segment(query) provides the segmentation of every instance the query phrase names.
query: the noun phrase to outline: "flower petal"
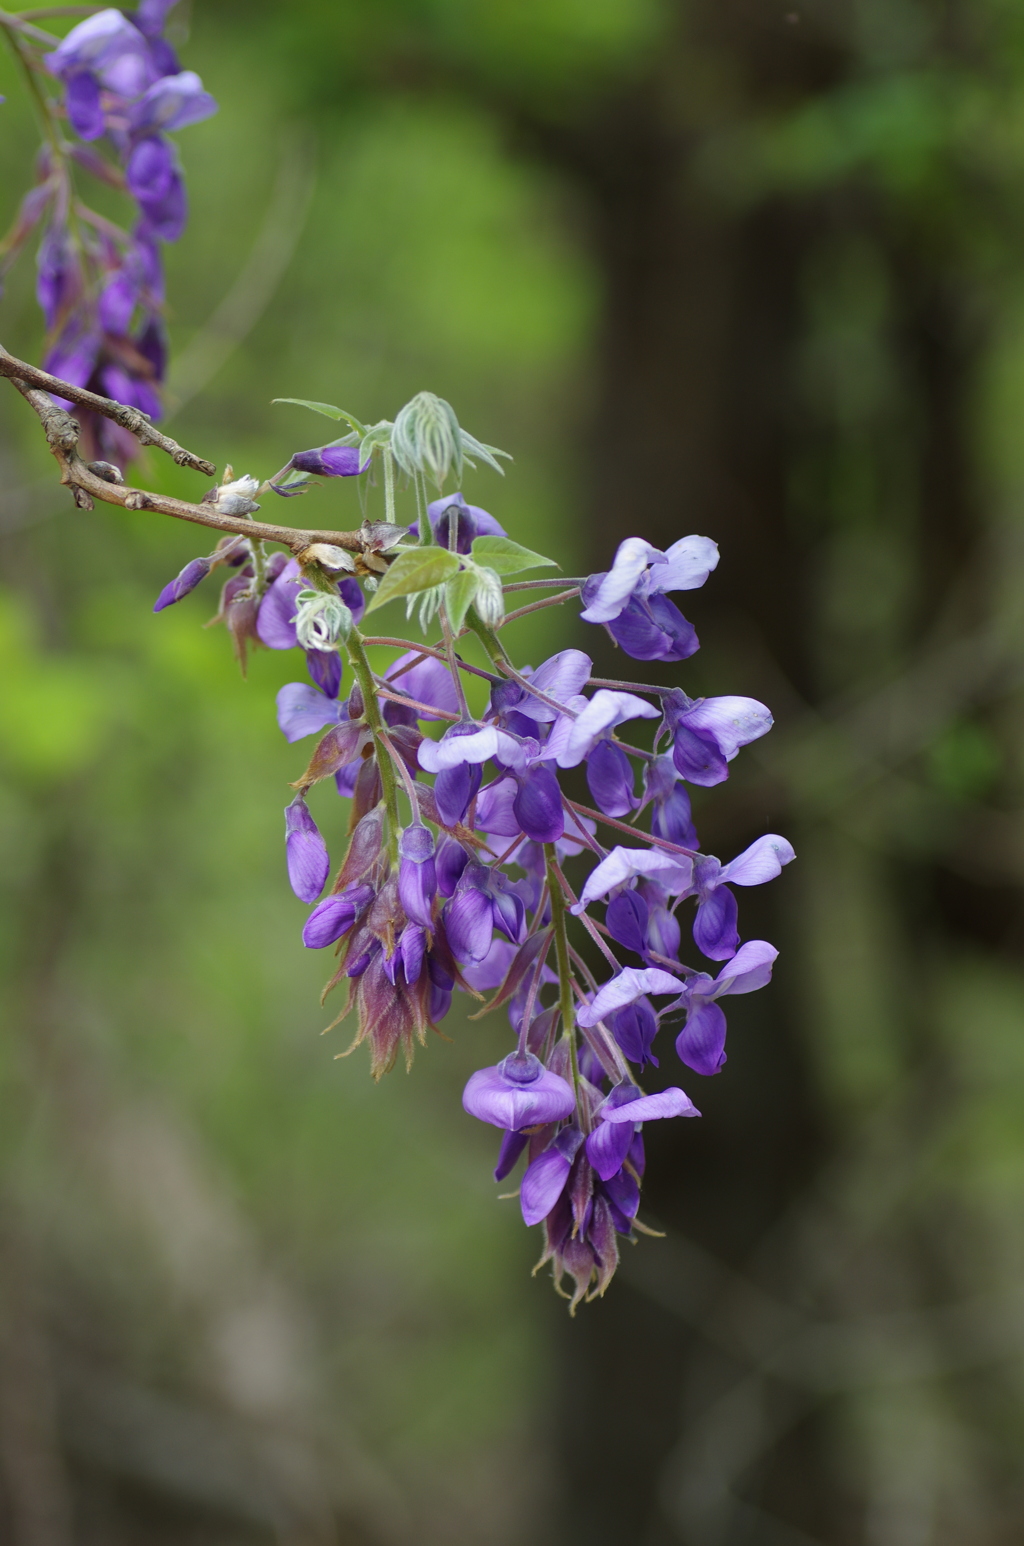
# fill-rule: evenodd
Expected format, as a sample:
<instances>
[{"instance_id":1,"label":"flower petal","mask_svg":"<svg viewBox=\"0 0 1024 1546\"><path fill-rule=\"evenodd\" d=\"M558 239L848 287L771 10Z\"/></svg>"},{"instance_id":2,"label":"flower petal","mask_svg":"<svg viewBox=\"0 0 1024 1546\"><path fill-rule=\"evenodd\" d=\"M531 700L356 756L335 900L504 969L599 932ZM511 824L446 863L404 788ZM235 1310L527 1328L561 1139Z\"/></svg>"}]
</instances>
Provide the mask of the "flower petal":
<instances>
[{"instance_id":1,"label":"flower petal","mask_svg":"<svg viewBox=\"0 0 1024 1546\"><path fill-rule=\"evenodd\" d=\"M521 1185L520 1198L523 1220L529 1226L541 1222L553 1209L563 1191L571 1169L570 1162L555 1147L546 1150L526 1168Z\"/></svg>"},{"instance_id":2,"label":"flower petal","mask_svg":"<svg viewBox=\"0 0 1024 1546\"><path fill-rule=\"evenodd\" d=\"M568 704L570 699L580 694L589 679L592 668L592 659L581 650L567 649L545 660L530 677L531 684L559 703ZM556 717L555 711L525 691L517 707L518 711L537 723L549 723Z\"/></svg>"},{"instance_id":3,"label":"flower petal","mask_svg":"<svg viewBox=\"0 0 1024 1546\"><path fill-rule=\"evenodd\" d=\"M717 544L709 538L692 535L678 540L667 549L662 559L655 559L651 565L648 584L648 594L654 594L700 588L719 562L719 550Z\"/></svg>"},{"instance_id":4,"label":"flower petal","mask_svg":"<svg viewBox=\"0 0 1024 1546\"><path fill-rule=\"evenodd\" d=\"M651 1095L643 1096L631 1102L615 1106L607 1103L600 1108L598 1114L605 1124L633 1124L665 1118L700 1116L699 1112L687 1095L677 1087L670 1087L665 1090Z\"/></svg>"},{"instance_id":5,"label":"flower petal","mask_svg":"<svg viewBox=\"0 0 1024 1546\"><path fill-rule=\"evenodd\" d=\"M608 1014L647 994L683 994L686 984L658 967L640 969L627 967L600 988L591 1003L581 1006L577 1014L578 1023L585 1028L595 1025Z\"/></svg>"},{"instance_id":6,"label":"flower petal","mask_svg":"<svg viewBox=\"0 0 1024 1546\"><path fill-rule=\"evenodd\" d=\"M342 722L343 707L335 700L329 699L316 688L304 683L288 683L279 690L276 700L278 724L288 742L294 742L327 726Z\"/></svg>"},{"instance_id":7,"label":"flower petal","mask_svg":"<svg viewBox=\"0 0 1024 1546\"><path fill-rule=\"evenodd\" d=\"M767 834L757 840L722 869L720 880L745 886L760 885L778 876L783 866L795 859L795 851L787 839L776 834Z\"/></svg>"},{"instance_id":8,"label":"flower petal","mask_svg":"<svg viewBox=\"0 0 1024 1546\"><path fill-rule=\"evenodd\" d=\"M720 1071L726 1060L724 1049L727 1028L725 1015L717 1004L703 1000L697 1000L690 1007L686 1022L676 1039L676 1053L686 1065L701 1075L710 1076Z\"/></svg>"},{"instance_id":9,"label":"flower petal","mask_svg":"<svg viewBox=\"0 0 1024 1546\"><path fill-rule=\"evenodd\" d=\"M634 694L606 689L599 689L571 725L564 748L557 756L558 765L563 768L576 767L593 748L597 740L605 731L626 721L638 718L660 718L660 709Z\"/></svg>"},{"instance_id":10,"label":"flower petal","mask_svg":"<svg viewBox=\"0 0 1024 1546\"><path fill-rule=\"evenodd\" d=\"M593 623L605 623L616 617L634 590L649 563L666 556L644 539L637 537L624 539L617 549L611 570L600 576L598 583L587 596L587 606L580 616L586 621Z\"/></svg>"},{"instance_id":11,"label":"flower petal","mask_svg":"<svg viewBox=\"0 0 1024 1546\"><path fill-rule=\"evenodd\" d=\"M778 955L777 949L766 941L756 940L744 943L733 958L723 967L715 981L714 998L729 994L742 994L754 991L766 985L771 977L773 965Z\"/></svg>"},{"instance_id":12,"label":"flower petal","mask_svg":"<svg viewBox=\"0 0 1024 1546\"><path fill-rule=\"evenodd\" d=\"M592 902L606 895L612 890L638 876L654 877L672 894L685 893L691 885L693 868L692 861L685 857L672 855L660 850L629 848L618 845L589 873L579 900L570 911L578 915Z\"/></svg>"},{"instance_id":13,"label":"flower petal","mask_svg":"<svg viewBox=\"0 0 1024 1546\"><path fill-rule=\"evenodd\" d=\"M766 734L772 728L773 718L768 708L757 700L740 696L723 696L704 699L696 703L684 713L683 721L688 728L712 737L727 761L734 759L739 748Z\"/></svg>"}]
</instances>

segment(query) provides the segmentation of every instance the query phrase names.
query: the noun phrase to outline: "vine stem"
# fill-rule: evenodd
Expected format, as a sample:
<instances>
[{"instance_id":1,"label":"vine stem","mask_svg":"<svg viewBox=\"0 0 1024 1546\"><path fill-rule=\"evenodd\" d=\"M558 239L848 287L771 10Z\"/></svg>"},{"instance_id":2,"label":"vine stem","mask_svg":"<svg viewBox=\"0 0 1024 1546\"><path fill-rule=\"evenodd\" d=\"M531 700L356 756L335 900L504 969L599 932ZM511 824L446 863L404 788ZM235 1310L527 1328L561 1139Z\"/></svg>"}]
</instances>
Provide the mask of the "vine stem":
<instances>
[{"instance_id":1,"label":"vine stem","mask_svg":"<svg viewBox=\"0 0 1024 1546\"><path fill-rule=\"evenodd\" d=\"M494 631L479 621L471 610L467 620L472 631L476 633L492 661L501 673L514 681L524 690L560 715L575 719L577 714L567 706L536 688L512 664L501 642Z\"/></svg>"},{"instance_id":2,"label":"vine stem","mask_svg":"<svg viewBox=\"0 0 1024 1546\"><path fill-rule=\"evenodd\" d=\"M357 629L353 629L347 642L347 651L363 698L364 712L374 740L386 809L390 824L388 847L392 863L397 863L398 853L397 845L400 822L398 803L398 789L389 741L379 707L376 685L363 645L363 640Z\"/></svg>"},{"instance_id":3,"label":"vine stem","mask_svg":"<svg viewBox=\"0 0 1024 1546\"><path fill-rule=\"evenodd\" d=\"M649 833L640 830L614 818L607 816L595 809L569 799L564 802L576 813L592 818L598 822L616 829L634 837L642 836L644 842L669 852L693 859L701 857L699 851L683 847Z\"/></svg>"},{"instance_id":4,"label":"vine stem","mask_svg":"<svg viewBox=\"0 0 1024 1546\"><path fill-rule=\"evenodd\" d=\"M390 690L385 679L376 677L378 695L385 700L419 711L429 716L458 723L461 716Z\"/></svg>"},{"instance_id":5,"label":"vine stem","mask_svg":"<svg viewBox=\"0 0 1024 1546\"><path fill-rule=\"evenodd\" d=\"M589 1117L581 1097L580 1078L576 1042L575 1009L572 985L565 901L554 844L545 844L544 849L549 890L559 983L559 1003L564 1034L567 1038L577 1111L581 1128L585 1132L589 1131Z\"/></svg>"},{"instance_id":6,"label":"vine stem","mask_svg":"<svg viewBox=\"0 0 1024 1546\"><path fill-rule=\"evenodd\" d=\"M588 685L618 690L632 691L667 696L677 689L653 684L642 684L614 679L607 679L591 676L588 680Z\"/></svg>"},{"instance_id":7,"label":"vine stem","mask_svg":"<svg viewBox=\"0 0 1024 1546\"><path fill-rule=\"evenodd\" d=\"M579 587L585 583L586 577L571 577L559 576L554 578L512 582L503 585L502 589L505 594L526 590L545 588L551 589L561 585Z\"/></svg>"},{"instance_id":8,"label":"vine stem","mask_svg":"<svg viewBox=\"0 0 1024 1546\"><path fill-rule=\"evenodd\" d=\"M445 607L442 604L439 615L448 667L454 683L463 722L469 721L471 717L463 683L458 668L458 658L456 654L454 638Z\"/></svg>"},{"instance_id":9,"label":"vine stem","mask_svg":"<svg viewBox=\"0 0 1024 1546\"><path fill-rule=\"evenodd\" d=\"M566 601L579 596L580 592L578 587L558 593L554 596L540 600L519 608L507 614L497 626L503 627L510 622L526 615L551 606L559 605Z\"/></svg>"},{"instance_id":10,"label":"vine stem","mask_svg":"<svg viewBox=\"0 0 1024 1546\"><path fill-rule=\"evenodd\" d=\"M441 647L421 644L397 637L385 636L363 636L363 644L367 647L394 647L448 664L448 656ZM497 676L457 657L457 663L460 670L481 677L493 685L501 679ZM387 680L394 683L407 671L412 669L417 662L412 660Z\"/></svg>"},{"instance_id":11,"label":"vine stem","mask_svg":"<svg viewBox=\"0 0 1024 1546\"><path fill-rule=\"evenodd\" d=\"M398 750L385 730L381 730L379 738L386 749L402 781L412 809L413 821L415 825L422 825L415 782Z\"/></svg>"}]
</instances>

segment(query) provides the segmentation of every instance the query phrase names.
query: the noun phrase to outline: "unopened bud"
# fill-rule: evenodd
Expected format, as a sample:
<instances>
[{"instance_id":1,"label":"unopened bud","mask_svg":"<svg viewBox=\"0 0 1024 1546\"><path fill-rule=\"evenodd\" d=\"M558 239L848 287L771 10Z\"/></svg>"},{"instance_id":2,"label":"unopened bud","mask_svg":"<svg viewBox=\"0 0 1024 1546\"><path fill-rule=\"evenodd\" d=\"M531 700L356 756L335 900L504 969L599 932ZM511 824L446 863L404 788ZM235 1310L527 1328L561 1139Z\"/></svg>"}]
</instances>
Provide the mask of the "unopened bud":
<instances>
[{"instance_id":1,"label":"unopened bud","mask_svg":"<svg viewBox=\"0 0 1024 1546\"><path fill-rule=\"evenodd\" d=\"M479 565L475 570L477 581L476 589L473 599L473 606L482 623L489 627L495 627L503 618L505 614L504 598L501 579L493 569Z\"/></svg>"},{"instance_id":2,"label":"unopened bud","mask_svg":"<svg viewBox=\"0 0 1024 1546\"><path fill-rule=\"evenodd\" d=\"M301 563L318 563L331 570L345 570L351 572L355 572L355 560L351 554L337 545L324 543L314 543L301 553Z\"/></svg>"},{"instance_id":3,"label":"unopened bud","mask_svg":"<svg viewBox=\"0 0 1024 1546\"><path fill-rule=\"evenodd\" d=\"M303 590L298 593L295 622L298 644L305 649L330 650L336 648L338 643L347 640L353 627L353 619L351 611L338 595L312 590Z\"/></svg>"}]
</instances>

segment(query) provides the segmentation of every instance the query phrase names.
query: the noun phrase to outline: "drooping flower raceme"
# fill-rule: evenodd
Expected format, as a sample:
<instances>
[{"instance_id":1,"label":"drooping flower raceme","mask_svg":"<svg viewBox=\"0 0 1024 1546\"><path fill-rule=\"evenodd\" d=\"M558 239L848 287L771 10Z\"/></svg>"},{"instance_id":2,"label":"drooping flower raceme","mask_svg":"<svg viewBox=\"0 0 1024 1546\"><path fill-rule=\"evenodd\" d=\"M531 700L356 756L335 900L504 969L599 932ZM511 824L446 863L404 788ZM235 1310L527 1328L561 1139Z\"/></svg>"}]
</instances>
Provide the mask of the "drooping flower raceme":
<instances>
[{"instance_id":1,"label":"drooping flower raceme","mask_svg":"<svg viewBox=\"0 0 1024 1546\"><path fill-rule=\"evenodd\" d=\"M501 1130L495 1177L504 1181L521 1162L520 1206L526 1224L543 1226L543 1253L573 1306L606 1288L616 1268L619 1238L633 1236L641 1203L645 1122L699 1116L690 1093L673 1084L646 1094L639 1078L673 1051L691 1075L714 1075L725 1065L725 1000L767 984L777 952L765 940L742 941L735 888L763 884L794 858L792 846L777 833L760 836L728 863L700 851L688 789L722 783L740 750L772 727L768 708L744 696L692 698L679 688L593 683L591 657L576 648L516 668L473 601L484 564L498 577L548 562L513 542L489 513L456 494L422 504L423 520L364 522L366 545L359 570L313 546L301 563L279 554L258 564L250 542L193 562L161 593L158 608L185 596L212 563L236 566L224 589L223 613L248 596L253 640L273 650L303 648L312 682L290 682L277 693L278 723L288 742L318 736L286 816L286 857L292 888L311 907L301 935L306 948L335 951L328 989L339 988L357 1021L353 1046L366 1042L376 1078L444 1022L458 993L507 1012L513 1045L471 1075L462 1099L466 1113ZM583 583L584 619L605 625L636 658L682 659L698 646L665 594L702 585L719 560L714 543L692 536L661 551L638 538L622 543L610 570ZM387 424L292 458L277 492L295 494L302 479L357 476L389 453ZM441 642L409 646L371 663L367 618L391 595L416 603L428 623L441 607ZM310 807L317 785L331 780L351 804L349 841L333 884L324 833L337 826L326 806ZM456 443L450 417L411 419L403 454L434 424L423 479L434 478ZM478 635L488 667L470 666L452 637L464 622ZM595 809L579 806L573 794L584 771ZM683 962L683 937L691 937L705 964ZM338 608L348 618L343 630L326 626ZM316 559L320 576L309 590L309 564ZM437 593L425 612L418 598Z\"/></svg>"},{"instance_id":2,"label":"drooping flower raceme","mask_svg":"<svg viewBox=\"0 0 1024 1546\"><path fill-rule=\"evenodd\" d=\"M175 0L145 0L134 12L105 8L75 25L51 51L22 37L23 48L36 47L40 89L37 95L54 128L38 161L38 182L26 197L6 243L0 278L35 227L42 230L37 263L37 297L48 329L44 368L73 385L83 386L158 419L167 360L161 247L180 238L187 219L187 200L177 149L169 135L207 119L218 107L194 71L183 70L162 30ZM123 464L138 453L133 435L108 419L79 407L82 449L86 456ZM78 198L73 181L81 170L126 193L134 206L131 219L123 226L93 211ZM74 137L67 143L62 118Z\"/></svg>"},{"instance_id":3,"label":"drooping flower raceme","mask_svg":"<svg viewBox=\"0 0 1024 1546\"><path fill-rule=\"evenodd\" d=\"M773 880L795 856L784 836L761 834L727 863L701 851L689 792L722 784L740 751L772 728L767 706L738 694L692 697L683 688L594 679L591 656L577 647L517 666L502 643L507 595L521 573L558 566L510 537L503 524L457 489L464 469L482 463L501 473L502 452L466 432L447 401L422 391L390 420L366 425L330 403L278 398L349 426L338 439L293 451L269 478L226 471L187 517L222 531L212 551L193 557L157 594L155 614L183 603L216 570L222 570L218 612L244 671L251 650L302 651L307 679L287 681L276 693L278 726L289 744L316 737L285 807L285 868L294 895L308 910L300 932L305 949L333 951L326 994L339 990L339 1022L350 1014L378 1079L446 1022L457 994L478 1013L504 1009L509 1027L500 1049L491 1040L462 1095L466 1114L500 1130L494 1177L503 1182L522 1164L518 1195L524 1224L543 1229L542 1256L572 1308L608 1288L623 1239L639 1231L646 1123L699 1117L690 1094L674 1083L672 1049L689 1078L716 1075L726 1062L724 1001L767 984L778 952L763 939L742 940L736 890ZM162 33L174 0L142 0L134 12L106 8L84 18L50 48L21 31L52 134L0 259L0 275L34 228L41 227L36 290L48 330L46 364L71 392L86 386L156 419L166 361L161 246L181 236L188 208L174 135L217 110L197 75L182 68ZM683 663L699 648L695 630L669 596L703 586L720 561L712 539L690 534L660 550L641 537L625 537L607 569L579 581L530 579L528 590L566 586L560 595L528 601L527 612L580 595L583 616L635 660ZM360 489L358 531L298 531L255 521L263 498L304 496L319 485L324 499ZM79 407L83 449L97 477L116 483L136 441L122 426ZM120 189L134 204L130 230L93 213L76 198L76 167ZM391 629L375 638L366 621L393 600L417 615L426 643ZM647 1092L640 1081L650 1067L667 1086ZM701 961L682 960L691 936Z\"/></svg>"}]
</instances>

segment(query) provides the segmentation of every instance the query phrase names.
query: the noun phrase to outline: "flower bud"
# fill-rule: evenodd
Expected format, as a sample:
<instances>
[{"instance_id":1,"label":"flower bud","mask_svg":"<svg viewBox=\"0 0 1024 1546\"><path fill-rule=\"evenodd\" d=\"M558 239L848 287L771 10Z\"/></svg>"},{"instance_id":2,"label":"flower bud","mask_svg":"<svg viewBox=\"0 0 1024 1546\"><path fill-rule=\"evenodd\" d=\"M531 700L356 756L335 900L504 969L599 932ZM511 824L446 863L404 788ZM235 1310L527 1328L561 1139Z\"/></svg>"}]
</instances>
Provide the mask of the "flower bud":
<instances>
[{"instance_id":1,"label":"flower bud","mask_svg":"<svg viewBox=\"0 0 1024 1546\"><path fill-rule=\"evenodd\" d=\"M349 638L353 625L352 612L337 593L303 590L296 597L298 605L295 620L297 643L304 649L330 650Z\"/></svg>"},{"instance_id":2,"label":"flower bud","mask_svg":"<svg viewBox=\"0 0 1024 1546\"><path fill-rule=\"evenodd\" d=\"M400 840L401 859L398 880L398 894L408 919L428 929L432 927L432 904L437 891L437 883L433 838L429 830L420 824L403 830Z\"/></svg>"},{"instance_id":3,"label":"flower bud","mask_svg":"<svg viewBox=\"0 0 1024 1546\"><path fill-rule=\"evenodd\" d=\"M197 587L209 573L212 566L210 558L199 557L187 564L174 580L164 587L153 606L154 614L179 601Z\"/></svg>"},{"instance_id":4,"label":"flower bud","mask_svg":"<svg viewBox=\"0 0 1024 1546\"><path fill-rule=\"evenodd\" d=\"M329 855L323 839L300 794L285 810L286 824L286 859L290 884L297 897L306 904L315 901L323 890L330 870Z\"/></svg>"},{"instance_id":5,"label":"flower bud","mask_svg":"<svg viewBox=\"0 0 1024 1546\"><path fill-rule=\"evenodd\" d=\"M306 922L302 935L304 945L311 949L321 949L334 942L351 929L356 920L373 897L372 887L364 885L350 888L344 892L326 897L312 912Z\"/></svg>"}]
</instances>

